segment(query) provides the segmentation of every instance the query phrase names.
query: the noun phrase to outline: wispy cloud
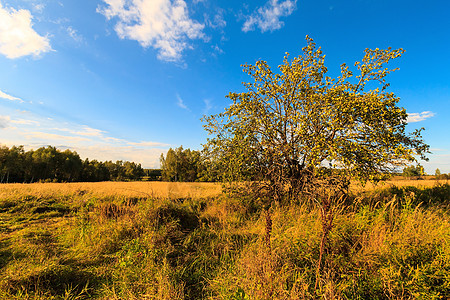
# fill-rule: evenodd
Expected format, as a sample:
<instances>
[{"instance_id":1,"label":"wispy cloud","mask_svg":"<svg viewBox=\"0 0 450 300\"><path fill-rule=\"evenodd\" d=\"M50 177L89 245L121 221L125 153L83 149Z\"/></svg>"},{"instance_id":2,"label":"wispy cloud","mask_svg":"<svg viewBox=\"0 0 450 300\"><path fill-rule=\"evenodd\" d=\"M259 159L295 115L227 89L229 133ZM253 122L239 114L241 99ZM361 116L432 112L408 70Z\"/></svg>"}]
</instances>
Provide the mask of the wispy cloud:
<instances>
[{"instance_id":1,"label":"wispy cloud","mask_svg":"<svg viewBox=\"0 0 450 300\"><path fill-rule=\"evenodd\" d=\"M98 129L91 128L87 126L82 126L82 130L74 131L73 132L74 134L84 136L99 137L103 136L106 132Z\"/></svg>"},{"instance_id":2,"label":"wispy cloud","mask_svg":"<svg viewBox=\"0 0 450 300\"><path fill-rule=\"evenodd\" d=\"M17 97L12 96L8 94L7 94L0 90L0 98L6 99L8 100L15 101L24 102L23 100Z\"/></svg>"},{"instance_id":3,"label":"wispy cloud","mask_svg":"<svg viewBox=\"0 0 450 300\"><path fill-rule=\"evenodd\" d=\"M19 58L23 56L32 55L36 57L41 54L52 50L48 37L39 35L32 27L32 16L29 10L20 9L19 11L12 8L4 8L0 2L0 53L11 59Z\"/></svg>"},{"instance_id":4,"label":"wispy cloud","mask_svg":"<svg viewBox=\"0 0 450 300\"><path fill-rule=\"evenodd\" d=\"M55 120L46 116L38 115L31 112L25 113L15 110L9 115L0 115L0 138L1 144L11 145L23 145L28 149L35 149L43 146L50 145L63 149L70 149L78 152L84 158L103 160L128 160L140 163L145 167L159 167L159 158L161 153L165 153L170 145L163 143L151 141L134 141L115 137L106 131L85 125Z\"/></svg>"},{"instance_id":5,"label":"wispy cloud","mask_svg":"<svg viewBox=\"0 0 450 300\"><path fill-rule=\"evenodd\" d=\"M407 122L410 123L419 122L435 116L436 115L432 112L430 111L423 111L425 112L417 113L408 113Z\"/></svg>"},{"instance_id":6,"label":"wispy cloud","mask_svg":"<svg viewBox=\"0 0 450 300\"><path fill-rule=\"evenodd\" d=\"M34 131L30 132L22 132L21 134L27 138L27 139L31 139L44 140L49 144L58 144L62 143L75 142L87 141L90 139L79 137L73 136L63 135L52 133L37 131Z\"/></svg>"},{"instance_id":7,"label":"wispy cloud","mask_svg":"<svg viewBox=\"0 0 450 300\"><path fill-rule=\"evenodd\" d=\"M69 25L66 29L68 34L74 41L78 43L82 43L84 39L82 35L78 33L78 31L77 30L70 26Z\"/></svg>"},{"instance_id":8,"label":"wispy cloud","mask_svg":"<svg viewBox=\"0 0 450 300\"><path fill-rule=\"evenodd\" d=\"M45 7L45 4L41 3L35 3L31 6L33 6L33 9L35 12L42 13Z\"/></svg>"},{"instance_id":9,"label":"wispy cloud","mask_svg":"<svg viewBox=\"0 0 450 300\"><path fill-rule=\"evenodd\" d=\"M32 120L21 119L17 119L15 120L11 120L11 123L21 125L25 125L40 126L40 123L36 121Z\"/></svg>"},{"instance_id":10,"label":"wispy cloud","mask_svg":"<svg viewBox=\"0 0 450 300\"><path fill-rule=\"evenodd\" d=\"M140 142L128 142L129 145L137 146L142 147L168 147L171 145L157 142L146 141L142 141Z\"/></svg>"},{"instance_id":11,"label":"wispy cloud","mask_svg":"<svg viewBox=\"0 0 450 300\"><path fill-rule=\"evenodd\" d=\"M207 22L208 26L215 29L218 28L222 28L226 27L227 23L224 17L225 11L224 9L218 8L216 11L216 13L213 18L212 20L208 20Z\"/></svg>"},{"instance_id":12,"label":"wispy cloud","mask_svg":"<svg viewBox=\"0 0 450 300\"><path fill-rule=\"evenodd\" d=\"M284 17L291 15L296 8L296 0L287 0L283 1L273 0L269 0L264 6L259 8L255 11L251 15L246 17L246 21L243 25L242 30L245 32L252 31L258 28L262 31L260 32L272 31L280 29L284 24L279 18Z\"/></svg>"},{"instance_id":13,"label":"wispy cloud","mask_svg":"<svg viewBox=\"0 0 450 300\"><path fill-rule=\"evenodd\" d=\"M209 99L205 99L204 100L203 99L205 106L203 110L203 114L205 115L208 114L208 113L212 107L211 101Z\"/></svg>"},{"instance_id":14,"label":"wispy cloud","mask_svg":"<svg viewBox=\"0 0 450 300\"><path fill-rule=\"evenodd\" d=\"M80 125L82 126L77 126L74 128L63 128L59 127L51 128L51 130L62 132L66 132L76 136L93 137L101 137L103 138L106 133L105 131L97 129L95 129L85 125Z\"/></svg>"},{"instance_id":15,"label":"wispy cloud","mask_svg":"<svg viewBox=\"0 0 450 300\"><path fill-rule=\"evenodd\" d=\"M185 104L182 98L177 94L176 93L177 101L177 106L181 108L189 111L190 110Z\"/></svg>"},{"instance_id":16,"label":"wispy cloud","mask_svg":"<svg viewBox=\"0 0 450 300\"><path fill-rule=\"evenodd\" d=\"M210 47L212 48L214 52L213 51L214 55L221 54L222 54L225 52L217 45L212 46Z\"/></svg>"},{"instance_id":17,"label":"wispy cloud","mask_svg":"<svg viewBox=\"0 0 450 300\"><path fill-rule=\"evenodd\" d=\"M168 149L154 148L140 148L128 146L118 146L112 147L108 145L97 144L99 145L67 147L67 148L75 151L83 158L96 159L102 161L116 161L120 160L125 161L132 161L137 163L141 163L142 167L147 168L159 168L160 164L159 160L162 153L166 153Z\"/></svg>"},{"instance_id":18,"label":"wispy cloud","mask_svg":"<svg viewBox=\"0 0 450 300\"><path fill-rule=\"evenodd\" d=\"M180 61L182 52L189 46L186 40L204 38L203 30L204 26L189 17L186 1L182 0L131 0L127 1L121 0L102 0L106 3L106 7L98 6L97 11L102 14L108 19L119 18L114 28L120 38L125 39L135 40L140 43L142 47L151 47L158 50L158 59L166 61Z\"/></svg>"},{"instance_id":19,"label":"wispy cloud","mask_svg":"<svg viewBox=\"0 0 450 300\"><path fill-rule=\"evenodd\" d=\"M0 114L0 129L7 128L9 125L10 121L10 117L8 116L1 116Z\"/></svg>"}]
</instances>

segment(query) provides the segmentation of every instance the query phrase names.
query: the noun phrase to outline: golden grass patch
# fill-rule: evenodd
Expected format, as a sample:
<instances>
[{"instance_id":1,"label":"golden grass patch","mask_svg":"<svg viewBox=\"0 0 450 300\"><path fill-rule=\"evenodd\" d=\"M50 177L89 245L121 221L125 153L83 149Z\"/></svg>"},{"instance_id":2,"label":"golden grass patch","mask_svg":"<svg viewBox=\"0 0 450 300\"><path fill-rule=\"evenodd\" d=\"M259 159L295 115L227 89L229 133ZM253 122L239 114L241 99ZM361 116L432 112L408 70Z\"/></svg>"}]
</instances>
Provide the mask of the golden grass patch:
<instances>
[{"instance_id":1,"label":"golden grass patch","mask_svg":"<svg viewBox=\"0 0 450 300\"><path fill-rule=\"evenodd\" d=\"M38 197L44 197L66 195L78 195L89 194L89 196L98 197L116 196L133 197L166 198L170 199L185 198L201 198L214 197L218 195L222 192L222 187L220 183L190 182L90 182L68 183L41 183L23 184L17 183L0 185L0 199L4 199L32 195ZM380 188L385 188L393 186L402 187L407 186L424 187L432 187L448 181L426 180L389 180L374 184L369 182L364 186L357 182L352 182L350 187L353 192L370 191Z\"/></svg>"},{"instance_id":2,"label":"golden grass patch","mask_svg":"<svg viewBox=\"0 0 450 300\"><path fill-rule=\"evenodd\" d=\"M350 186L351 191L356 192L367 191L371 191L380 188L387 188L395 186L398 187L413 186L419 188L433 187L442 184L449 182L445 180L406 180L408 179L400 180L396 180L392 180L382 181L378 183L374 183L368 182L363 186L360 182L352 182Z\"/></svg>"},{"instance_id":3,"label":"golden grass patch","mask_svg":"<svg viewBox=\"0 0 450 300\"><path fill-rule=\"evenodd\" d=\"M216 196L221 193L222 189L220 183L176 182L114 182L77 183L44 183L22 184L4 184L0 185L0 199L30 195L45 197L63 195L79 195L88 194L94 197L116 196L133 197L167 198L171 199L178 198L203 198Z\"/></svg>"}]
</instances>

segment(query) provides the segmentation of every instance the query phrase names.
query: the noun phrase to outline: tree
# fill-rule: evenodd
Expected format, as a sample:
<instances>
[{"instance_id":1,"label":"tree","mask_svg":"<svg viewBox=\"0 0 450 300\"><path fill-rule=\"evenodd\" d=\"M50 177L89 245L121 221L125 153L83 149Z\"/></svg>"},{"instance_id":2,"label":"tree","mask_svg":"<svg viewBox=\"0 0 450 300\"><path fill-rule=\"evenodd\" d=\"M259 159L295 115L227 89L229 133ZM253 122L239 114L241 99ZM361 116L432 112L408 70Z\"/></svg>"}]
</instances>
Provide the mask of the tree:
<instances>
[{"instance_id":1,"label":"tree","mask_svg":"<svg viewBox=\"0 0 450 300\"><path fill-rule=\"evenodd\" d=\"M279 67L279 73L274 72L265 61L257 61L255 65L243 65L244 71L254 80L245 84L246 92L228 94L233 103L222 113L204 118L206 131L212 135L205 147L210 156L216 159L215 165L222 170L222 180L230 182L247 180L254 183L255 189L267 191L268 199L290 199L294 196L312 192L319 181L334 185L338 183L344 188L350 178L365 180L376 180L383 174L391 171L407 162L415 161L417 155L424 159L429 147L422 141L420 129L410 134L405 133L407 114L405 109L397 106L399 98L389 91L385 77L395 69L389 69L384 66L403 53L402 49L372 50L366 49L362 61L354 63L359 75L355 76L346 64L341 65L340 76L336 78L328 77L325 65L325 57L310 37L306 37L307 43L301 55L291 60L288 53Z\"/></svg>"},{"instance_id":2,"label":"tree","mask_svg":"<svg viewBox=\"0 0 450 300\"><path fill-rule=\"evenodd\" d=\"M13 146L9 148L5 146L0 146L0 183L17 182L52 181L64 182L83 181L131 180L139 180L145 173L140 164L126 161L118 161L114 163L110 161L104 162L100 162L96 160L90 161L86 158L83 162L77 152L69 150L62 151L53 146L42 147L35 150L25 151L23 146Z\"/></svg>"},{"instance_id":3,"label":"tree","mask_svg":"<svg viewBox=\"0 0 450 300\"><path fill-rule=\"evenodd\" d=\"M23 163L24 155L24 150L23 146L13 146L9 148L5 146L0 146L0 182L18 182L23 180L24 168L24 161Z\"/></svg>"},{"instance_id":4,"label":"tree","mask_svg":"<svg viewBox=\"0 0 450 300\"><path fill-rule=\"evenodd\" d=\"M74 181L78 181L80 177L83 165L83 163L80 157L77 152L68 149L63 152L59 152L61 159L61 172L58 179L61 181L69 182Z\"/></svg>"},{"instance_id":5,"label":"tree","mask_svg":"<svg viewBox=\"0 0 450 300\"><path fill-rule=\"evenodd\" d=\"M170 148L166 154L166 158L162 153L160 159L162 174L162 180L165 181L179 181L179 169L178 165L179 161L178 161L176 152L171 148Z\"/></svg>"},{"instance_id":6,"label":"tree","mask_svg":"<svg viewBox=\"0 0 450 300\"><path fill-rule=\"evenodd\" d=\"M435 171L435 173L436 179L440 179L441 176L441 172L439 168L438 167Z\"/></svg>"},{"instance_id":7,"label":"tree","mask_svg":"<svg viewBox=\"0 0 450 300\"><path fill-rule=\"evenodd\" d=\"M345 63L341 65L341 75L336 78L329 77L325 65L325 57L310 37L306 37L307 43L301 55L291 60L288 53L279 67L279 73L274 72L265 61L257 61L255 65L244 65L244 71L254 80L245 84L246 92L228 94L233 103L222 113L204 118L205 128L213 137L208 140L205 149L216 167L222 171L222 180L233 184L237 182L241 191L242 181L246 181L257 199L263 199L266 210L266 232L265 239L268 251L271 252L270 237L272 223L269 209L274 200L283 203L305 197L319 203L323 229L316 278L316 289L320 281L321 263L328 235L331 230L336 203L345 196L351 178L363 181L376 180L398 167L415 160L417 155L424 159L429 146L422 142L420 130L408 135L405 131L407 116L406 109L397 106L399 98L389 91L385 77L396 69L389 69L384 66L403 53L402 49L372 50L366 49L362 61L354 63L359 75L355 76Z\"/></svg>"},{"instance_id":8,"label":"tree","mask_svg":"<svg viewBox=\"0 0 450 300\"><path fill-rule=\"evenodd\" d=\"M160 181L162 177L162 170L160 169L146 169L143 171L145 171L148 181Z\"/></svg>"},{"instance_id":9,"label":"tree","mask_svg":"<svg viewBox=\"0 0 450 300\"><path fill-rule=\"evenodd\" d=\"M126 161L123 165L124 171L124 177L129 180L139 180L143 177L145 173L140 164L137 164L133 162Z\"/></svg>"},{"instance_id":10,"label":"tree","mask_svg":"<svg viewBox=\"0 0 450 300\"><path fill-rule=\"evenodd\" d=\"M419 164L416 166L409 166L404 168L402 173L404 177L409 177L407 178L414 177L419 177L423 175L424 175L424 167Z\"/></svg>"},{"instance_id":11,"label":"tree","mask_svg":"<svg viewBox=\"0 0 450 300\"><path fill-rule=\"evenodd\" d=\"M200 151L185 149L181 146L175 149L170 148L167 153L165 158L162 153L160 158L162 175L162 180L167 181L192 182L197 181L201 172L202 168L202 161Z\"/></svg>"}]
</instances>

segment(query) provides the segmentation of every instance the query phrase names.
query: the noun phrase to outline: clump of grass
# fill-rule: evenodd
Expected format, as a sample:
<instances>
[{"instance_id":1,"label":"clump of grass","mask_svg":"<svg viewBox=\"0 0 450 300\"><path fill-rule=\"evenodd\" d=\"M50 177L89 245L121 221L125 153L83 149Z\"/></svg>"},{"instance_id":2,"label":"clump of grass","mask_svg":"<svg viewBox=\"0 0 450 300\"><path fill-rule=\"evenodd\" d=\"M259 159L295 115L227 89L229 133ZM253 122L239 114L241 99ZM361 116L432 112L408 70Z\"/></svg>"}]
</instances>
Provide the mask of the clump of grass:
<instances>
[{"instance_id":1,"label":"clump of grass","mask_svg":"<svg viewBox=\"0 0 450 300\"><path fill-rule=\"evenodd\" d=\"M373 206L360 204L349 211L343 211L335 216L334 228L329 237L329 244L326 251L324 268L319 291L314 289L315 274L319 253L319 241L321 233L318 211L294 206L277 208L274 213L274 229L271 240L273 255L269 257L263 247L263 221L260 220L255 224L259 231L259 239L247 245L241 253L233 266L223 269L212 282L211 287L218 299L246 296L250 299L294 299L315 298L316 293L326 298L341 299L408 299L425 298L444 299L450 296L450 286L448 279L450 275L449 262L450 219L445 209L439 206L421 207L413 204L414 200L410 194L399 200L395 193L391 193L391 201Z\"/></svg>"}]
</instances>

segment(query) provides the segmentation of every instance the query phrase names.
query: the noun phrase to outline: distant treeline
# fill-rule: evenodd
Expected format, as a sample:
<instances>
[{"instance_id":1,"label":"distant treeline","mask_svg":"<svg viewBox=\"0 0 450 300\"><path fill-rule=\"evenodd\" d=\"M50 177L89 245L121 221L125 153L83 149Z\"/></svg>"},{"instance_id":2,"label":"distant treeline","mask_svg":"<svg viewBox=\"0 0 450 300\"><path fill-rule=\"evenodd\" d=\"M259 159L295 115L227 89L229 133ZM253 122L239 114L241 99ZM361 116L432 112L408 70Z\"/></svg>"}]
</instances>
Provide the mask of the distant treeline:
<instances>
[{"instance_id":1,"label":"distant treeline","mask_svg":"<svg viewBox=\"0 0 450 300\"><path fill-rule=\"evenodd\" d=\"M185 149L181 146L174 149L170 148L165 156L161 153L160 161L163 181L180 182L196 182L194 181L209 182L218 181L220 174L219 169L208 160L203 157L201 151Z\"/></svg>"},{"instance_id":2,"label":"distant treeline","mask_svg":"<svg viewBox=\"0 0 450 300\"><path fill-rule=\"evenodd\" d=\"M61 182L74 182L81 181L85 182L104 181L119 181L138 180L147 175L147 178L157 180L157 174L151 170L144 170L141 165L133 162L123 161L107 161L103 162L95 160L81 159L77 152L69 150L62 151L52 146L42 147L36 150L25 151L23 146L14 146L10 148L4 146L0 146L0 183L14 182L25 183L44 181Z\"/></svg>"},{"instance_id":3,"label":"distant treeline","mask_svg":"<svg viewBox=\"0 0 450 300\"><path fill-rule=\"evenodd\" d=\"M148 173L149 180L159 180L177 182L185 182L204 181L211 182L223 180L221 171L223 167L215 161L208 159L201 151L185 149L181 146L174 149L170 148L165 156L162 153L160 158L161 170L148 170L157 175L152 176ZM396 175L400 175L412 179L422 179L426 175L423 166L419 165L405 167L402 172L399 170L395 173L386 173L381 176L381 179L386 180ZM450 179L450 174L444 174L437 168L433 179ZM250 165L247 169L250 179L254 172ZM332 172L337 172L340 170L335 170Z\"/></svg>"}]
</instances>

